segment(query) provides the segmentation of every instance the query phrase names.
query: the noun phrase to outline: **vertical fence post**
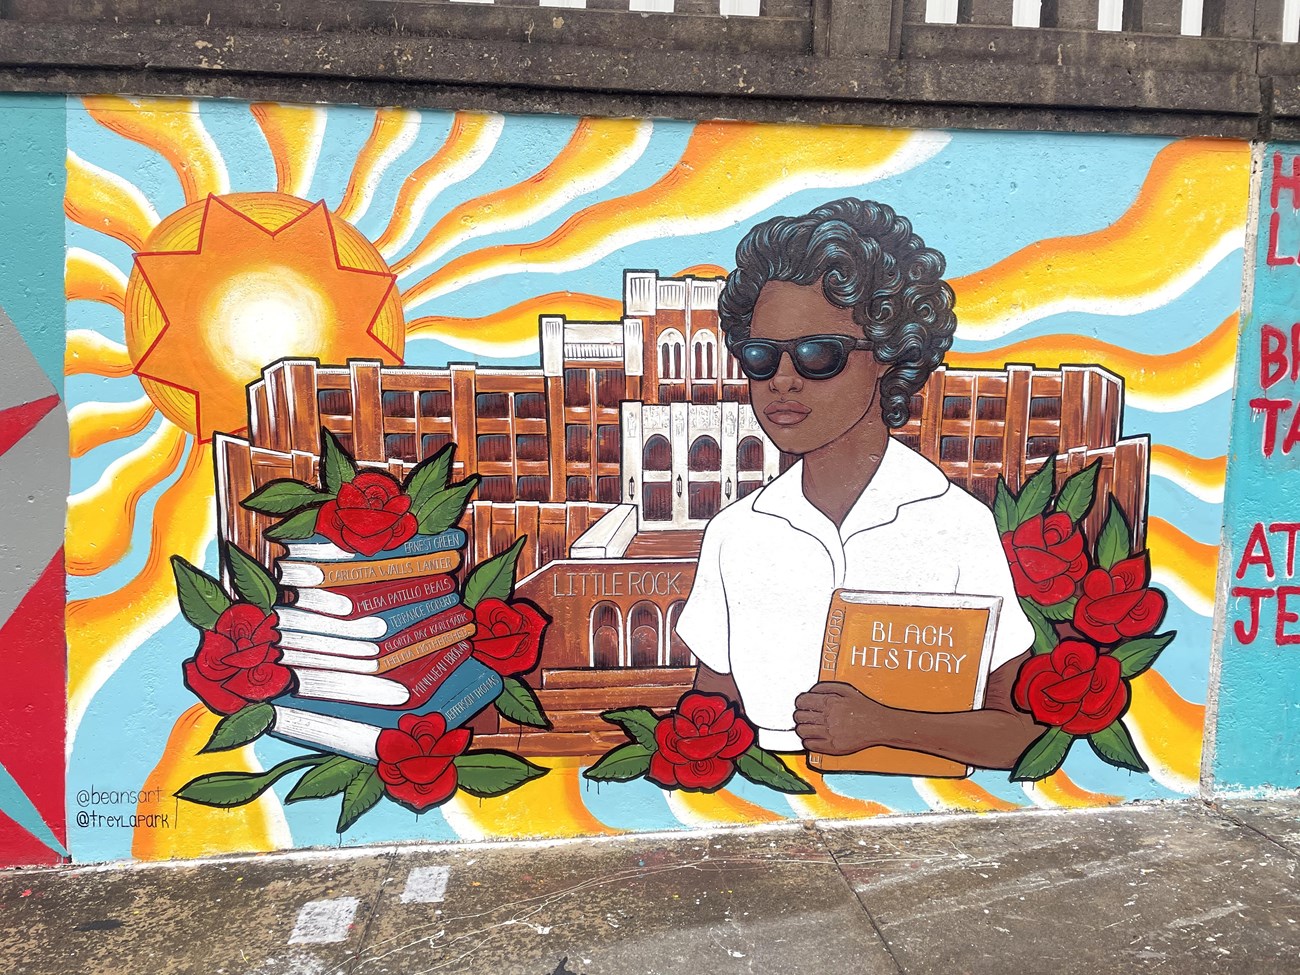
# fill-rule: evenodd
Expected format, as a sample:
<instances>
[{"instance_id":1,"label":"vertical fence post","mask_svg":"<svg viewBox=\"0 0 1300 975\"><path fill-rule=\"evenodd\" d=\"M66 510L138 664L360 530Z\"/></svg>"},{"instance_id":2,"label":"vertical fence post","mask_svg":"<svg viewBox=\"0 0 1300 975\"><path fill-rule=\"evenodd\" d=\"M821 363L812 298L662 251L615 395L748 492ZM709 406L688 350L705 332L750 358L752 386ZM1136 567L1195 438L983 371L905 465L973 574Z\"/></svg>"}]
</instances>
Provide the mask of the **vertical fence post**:
<instances>
[{"instance_id":1,"label":"vertical fence post","mask_svg":"<svg viewBox=\"0 0 1300 975\"><path fill-rule=\"evenodd\" d=\"M970 14L969 23L986 25L1007 26L1012 25L1013 0L970 0Z\"/></svg>"},{"instance_id":2,"label":"vertical fence post","mask_svg":"<svg viewBox=\"0 0 1300 975\"><path fill-rule=\"evenodd\" d=\"M814 25L815 46L832 57L872 56L883 57L897 57L903 10L903 0L822 0L813 8L816 21Z\"/></svg>"},{"instance_id":3,"label":"vertical fence post","mask_svg":"<svg viewBox=\"0 0 1300 975\"><path fill-rule=\"evenodd\" d=\"M1096 30L1098 23L1098 0L1049 0L1044 4L1042 25L1066 29L1077 29Z\"/></svg>"},{"instance_id":4,"label":"vertical fence post","mask_svg":"<svg viewBox=\"0 0 1300 975\"><path fill-rule=\"evenodd\" d=\"M1147 33L1180 34L1181 28L1183 0L1142 0L1140 31Z\"/></svg>"},{"instance_id":5,"label":"vertical fence post","mask_svg":"<svg viewBox=\"0 0 1300 975\"><path fill-rule=\"evenodd\" d=\"M1254 37L1260 41L1280 42L1283 38L1285 0L1255 0L1254 7Z\"/></svg>"}]
</instances>

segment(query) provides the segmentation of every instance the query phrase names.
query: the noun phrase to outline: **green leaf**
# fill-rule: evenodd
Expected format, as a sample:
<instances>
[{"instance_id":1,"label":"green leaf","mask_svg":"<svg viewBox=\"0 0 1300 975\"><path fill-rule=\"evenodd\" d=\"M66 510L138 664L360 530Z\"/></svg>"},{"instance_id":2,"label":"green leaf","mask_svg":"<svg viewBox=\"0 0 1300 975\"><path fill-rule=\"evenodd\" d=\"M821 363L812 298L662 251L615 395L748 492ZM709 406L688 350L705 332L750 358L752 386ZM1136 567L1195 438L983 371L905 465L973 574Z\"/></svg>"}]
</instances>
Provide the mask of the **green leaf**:
<instances>
[{"instance_id":1,"label":"green leaf","mask_svg":"<svg viewBox=\"0 0 1300 975\"><path fill-rule=\"evenodd\" d=\"M314 534L319 512L315 507L300 512L268 529L263 534L264 538L275 541L290 541L308 538Z\"/></svg>"},{"instance_id":2,"label":"green leaf","mask_svg":"<svg viewBox=\"0 0 1300 975\"><path fill-rule=\"evenodd\" d=\"M549 769L534 764L507 752L495 750L471 751L456 758L454 762L457 770L459 788L479 798L488 798L501 795L548 773Z\"/></svg>"},{"instance_id":3,"label":"green leaf","mask_svg":"<svg viewBox=\"0 0 1300 975\"><path fill-rule=\"evenodd\" d=\"M364 814L377 804L384 793L384 786L376 767L366 765L363 770L357 772L344 788L344 795L336 828L337 833L342 834L348 829Z\"/></svg>"},{"instance_id":4,"label":"green leaf","mask_svg":"<svg viewBox=\"0 0 1300 975\"><path fill-rule=\"evenodd\" d=\"M265 702L247 705L235 713L224 717L217 724L207 744L201 749L200 754L230 750L247 744L258 738L271 724L274 719L274 708Z\"/></svg>"},{"instance_id":5,"label":"green leaf","mask_svg":"<svg viewBox=\"0 0 1300 975\"><path fill-rule=\"evenodd\" d=\"M1133 741L1122 721L1117 719L1109 726L1088 736L1090 744L1097 755L1104 761L1112 765L1138 772L1148 772L1148 767L1138 753Z\"/></svg>"},{"instance_id":6,"label":"green leaf","mask_svg":"<svg viewBox=\"0 0 1300 975\"><path fill-rule=\"evenodd\" d=\"M652 711L644 707L633 707L602 712L601 717L606 721L619 725L632 739L653 752L657 749L655 734L655 728L659 720Z\"/></svg>"},{"instance_id":7,"label":"green leaf","mask_svg":"<svg viewBox=\"0 0 1300 975\"><path fill-rule=\"evenodd\" d=\"M211 630L222 613L232 605L232 601L225 593L218 582L179 556L174 555L171 559L181 613L190 624L202 630Z\"/></svg>"},{"instance_id":8,"label":"green leaf","mask_svg":"<svg viewBox=\"0 0 1300 975\"><path fill-rule=\"evenodd\" d=\"M371 767L357 760L342 756L333 756L304 775L288 794L285 799L286 804L312 799L324 798L343 792L347 785L360 773Z\"/></svg>"},{"instance_id":9,"label":"green leaf","mask_svg":"<svg viewBox=\"0 0 1300 975\"><path fill-rule=\"evenodd\" d=\"M1021 597L1019 602L1022 609L1034 629L1035 636L1032 650L1035 655L1049 653L1059 644L1059 638L1054 626L1043 614L1038 606L1031 601Z\"/></svg>"},{"instance_id":10,"label":"green leaf","mask_svg":"<svg viewBox=\"0 0 1300 975\"><path fill-rule=\"evenodd\" d=\"M317 755L287 760L262 773L220 772L199 776L181 787L175 794L179 798L202 805L225 808L246 804L254 799L282 777L303 768L317 765L327 760L327 756Z\"/></svg>"},{"instance_id":11,"label":"green leaf","mask_svg":"<svg viewBox=\"0 0 1300 975\"><path fill-rule=\"evenodd\" d=\"M815 789L791 770L779 756L753 745L736 759L736 769L745 778L757 784L763 785L785 794L813 794Z\"/></svg>"},{"instance_id":12,"label":"green leaf","mask_svg":"<svg viewBox=\"0 0 1300 975\"><path fill-rule=\"evenodd\" d=\"M1055 503L1054 510L1068 515L1073 522L1078 523L1084 518L1093 505L1097 479L1101 464L1101 460L1097 460L1068 478L1062 488Z\"/></svg>"},{"instance_id":13,"label":"green leaf","mask_svg":"<svg viewBox=\"0 0 1300 975\"><path fill-rule=\"evenodd\" d=\"M1016 502L1006 484L1004 478L999 477L997 484L993 513L997 530L1000 535L1008 531L1013 531L1018 526L1016 510Z\"/></svg>"},{"instance_id":14,"label":"green leaf","mask_svg":"<svg viewBox=\"0 0 1300 975\"><path fill-rule=\"evenodd\" d=\"M404 490L412 499L412 507L418 510L422 503L432 495L448 488L456 444L448 443L432 457L423 461L412 470L404 486Z\"/></svg>"},{"instance_id":15,"label":"green leaf","mask_svg":"<svg viewBox=\"0 0 1300 975\"><path fill-rule=\"evenodd\" d=\"M1011 781L1035 781L1045 778L1058 770L1063 763L1075 738L1058 727L1053 727L1041 736L1022 754L1010 776Z\"/></svg>"},{"instance_id":16,"label":"green leaf","mask_svg":"<svg viewBox=\"0 0 1300 975\"><path fill-rule=\"evenodd\" d=\"M283 515L308 507L317 506L333 499L334 495L328 494L295 480L283 479L270 482L243 501L241 506L260 513L274 515Z\"/></svg>"},{"instance_id":17,"label":"green leaf","mask_svg":"<svg viewBox=\"0 0 1300 975\"><path fill-rule=\"evenodd\" d=\"M502 715L517 724L546 729L550 729L552 725L532 689L518 678L506 677L503 681L504 689L494 702Z\"/></svg>"},{"instance_id":18,"label":"green leaf","mask_svg":"<svg viewBox=\"0 0 1300 975\"><path fill-rule=\"evenodd\" d=\"M463 481L443 490L432 492L418 505L413 502L412 511L416 517L420 534L431 535L438 534L454 526L461 518L469 501L469 497L479 483L480 477L476 473Z\"/></svg>"},{"instance_id":19,"label":"green leaf","mask_svg":"<svg viewBox=\"0 0 1300 975\"><path fill-rule=\"evenodd\" d=\"M467 608L472 609L484 598L508 599L514 588L515 565L525 540L525 536L520 536L509 548L488 560L478 564L466 581L461 601Z\"/></svg>"},{"instance_id":20,"label":"green leaf","mask_svg":"<svg viewBox=\"0 0 1300 975\"><path fill-rule=\"evenodd\" d=\"M1130 555L1132 545L1130 527L1122 510L1114 498L1111 498L1108 516L1098 536L1096 561L1099 566L1108 570L1117 563Z\"/></svg>"},{"instance_id":21,"label":"green leaf","mask_svg":"<svg viewBox=\"0 0 1300 975\"><path fill-rule=\"evenodd\" d=\"M1072 620L1078 600L1078 596L1073 596L1055 604L1045 606L1040 604L1035 604L1042 614L1047 620L1059 622Z\"/></svg>"},{"instance_id":22,"label":"green leaf","mask_svg":"<svg viewBox=\"0 0 1300 975\"><path fill-rule=\"evenodd\" d=\"M1121 664L1121 673L1124 678L1132 678L1147 670L1154 662L1159 655L1175 638L1176 631L1130 640L1113 649L1112 654Z\"/></svg>"},{"instance_id":23,"label":"green leaf","mask_svg":"<svg viewBox=\"0 0 1300 975\"><path fill-rule=\"evenodd\" d=\"M235 590L241 598L253 604L265 612L270 612L278 597L278 589L270 574L257 562L236 546L230 545L227 549L227 558Z\"/></svg>"},{"instance_id":24,"label":"green leaf","mask_svg":"<svg viewBox=\"0 0 1300 975\"><path fill-rule=\"evenodd\" d=\"M322 427L322 446L320 464L320 474L322 486L326 493L336 496L343 484L352 481L357 473L356 464L343 448L333 433Z\"/></svg>"},{"instance_id":25,"label":"green leaf","mask_svg":"<svg viewBox=\"0 0 1300 975\"><path fill-rule=\"evenodd\" d=\"M653 751L638 742L632 742L620 746L602 756L596 764L583 771L583 777L592 781L606 781L625 782L642 776L648 771Z\"/></svg>"},{"instance_id":26,"label":"green leaf","mask_svg":"<svg viewBox=\"0 0 1300 975\"><path fill-rule=\"evenodd\" d=\"M1033 517L1044 514L1055 489L1055 457L1049 457L1042 467L1029 480L1024 486L1016 502L1016 527Z\"/></svg>"}]
</instances>

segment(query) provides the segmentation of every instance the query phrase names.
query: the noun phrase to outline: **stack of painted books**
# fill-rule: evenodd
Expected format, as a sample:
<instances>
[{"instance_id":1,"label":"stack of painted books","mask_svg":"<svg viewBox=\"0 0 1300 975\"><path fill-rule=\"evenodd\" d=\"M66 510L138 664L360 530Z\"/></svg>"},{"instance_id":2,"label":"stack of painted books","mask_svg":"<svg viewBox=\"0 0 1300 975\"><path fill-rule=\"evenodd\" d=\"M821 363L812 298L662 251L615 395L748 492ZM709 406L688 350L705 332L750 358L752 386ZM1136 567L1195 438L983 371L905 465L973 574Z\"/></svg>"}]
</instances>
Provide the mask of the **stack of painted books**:
<instances>
[{"instance_id":1,"label":"stack of painted books","mask_svg":"<svg viewBox=\"0 0 1300 975\"><path fill-rule=\"evenodd\" d=\"M276 563L284 604L275 607L280 622L282 662L296 673L297 690L274 701L276 712L273 734L288 741L372 761L376 729L396 726L401 713L442 713L449 728L465 723L499 694L502 682L494 672L471 657L475 615L461 603L453 572L460 564L466 533L453 528L434 535L417 535L401 545L369 557L349 552L320 535L287 543L287 554Z\"/></svg>"}]
</instances>

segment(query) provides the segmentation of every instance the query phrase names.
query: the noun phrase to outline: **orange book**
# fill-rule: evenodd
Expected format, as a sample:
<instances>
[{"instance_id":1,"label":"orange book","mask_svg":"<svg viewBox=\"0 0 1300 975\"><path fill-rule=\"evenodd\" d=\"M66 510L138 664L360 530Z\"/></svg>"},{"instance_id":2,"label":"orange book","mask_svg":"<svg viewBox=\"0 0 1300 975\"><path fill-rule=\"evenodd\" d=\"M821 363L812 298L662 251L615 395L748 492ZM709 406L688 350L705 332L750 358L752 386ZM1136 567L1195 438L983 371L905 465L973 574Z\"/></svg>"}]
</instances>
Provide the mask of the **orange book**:
<instances>
[{"instance_id":1,"label":"orange book","mask_svg":"<svg viewBox=\"0 0 1300 975\"><path fill-rule=\"evenodd\" d=\"M833 595L825 629L820 680L848 683L876 701L894 708L935 713L976 710L983 705L1001 602L1001 597L954 594L897 593L838 590ZM861 772L930 777L966 777L973 770L957 762L922 752L883 746L874 746L842 757L810 753L809 765L823 772Z\"/></svg>"}]
</instances>

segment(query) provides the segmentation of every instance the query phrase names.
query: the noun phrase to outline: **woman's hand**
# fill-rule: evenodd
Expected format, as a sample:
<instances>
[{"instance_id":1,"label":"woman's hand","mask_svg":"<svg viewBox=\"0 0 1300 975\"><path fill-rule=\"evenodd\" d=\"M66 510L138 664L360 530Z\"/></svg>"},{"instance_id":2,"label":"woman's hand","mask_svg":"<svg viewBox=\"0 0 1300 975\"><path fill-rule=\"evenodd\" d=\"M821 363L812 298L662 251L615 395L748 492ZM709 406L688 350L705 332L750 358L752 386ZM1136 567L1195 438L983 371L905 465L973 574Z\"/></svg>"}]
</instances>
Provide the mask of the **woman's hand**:
<instances>
[{"instance_id":1,"label":"woman's hand","mask_svg":"<svg viewBox=\"0 0 1300 975\"><path fill-rule=\"evenodd\" d=\"M847 755L879 743L892 710L867 696L849 684L838 682L821 682L796 698L794 716L797 732L808 750L829 755Z\"/></svg>"}]
</instances>

